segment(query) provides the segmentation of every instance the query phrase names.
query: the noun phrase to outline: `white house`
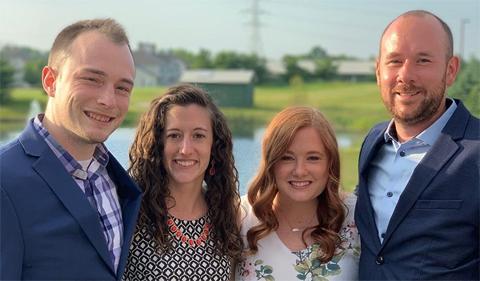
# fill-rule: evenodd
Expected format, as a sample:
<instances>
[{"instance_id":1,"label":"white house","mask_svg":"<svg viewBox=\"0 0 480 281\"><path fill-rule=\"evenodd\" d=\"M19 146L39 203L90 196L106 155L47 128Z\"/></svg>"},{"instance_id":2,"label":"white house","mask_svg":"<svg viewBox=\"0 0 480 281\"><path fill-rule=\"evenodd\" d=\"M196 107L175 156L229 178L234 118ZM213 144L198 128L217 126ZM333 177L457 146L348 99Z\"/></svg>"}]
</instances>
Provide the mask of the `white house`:
<instances>
[{"instance_id":1,"label":"white house","mask_svg":"<svg viewBox=\"0 0 480 281\"><path fill-rule=\"evenodd\" d=\"M155 45L147 43L140 43L138 49L133 53L136 69L135 87L152 87L162 85L171 85L177 83L181 75L186 67L183 61L171 54L156 53L155 49Z\"/></svg>"}]
</instances>

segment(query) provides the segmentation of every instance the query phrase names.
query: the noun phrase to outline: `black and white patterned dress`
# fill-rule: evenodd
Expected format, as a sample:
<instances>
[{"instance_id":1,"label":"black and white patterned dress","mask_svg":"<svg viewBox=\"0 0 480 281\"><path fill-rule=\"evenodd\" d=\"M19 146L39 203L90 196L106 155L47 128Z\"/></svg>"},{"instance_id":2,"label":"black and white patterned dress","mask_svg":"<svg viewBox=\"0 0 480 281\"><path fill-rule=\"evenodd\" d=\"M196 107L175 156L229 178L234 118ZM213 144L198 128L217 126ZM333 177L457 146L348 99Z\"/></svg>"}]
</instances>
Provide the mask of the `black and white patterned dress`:
<instances>
[{"instance_id":1,"label":"black and white patterned dress","mask_svg":"<svg viewBox=\"0 0 480 281\"><path fill-rule=\"evenodd\" d=\"M165 251L156 251L156 243L152 236L145 227L138 228L134 236L132 243L128 260L123 278L126 281L163 280L229 280L231 276L231 259L225 255L220 255L216 252L214 241L209 234L207 240L202 245L193 247L181 242L179 239L173 238L172 245L172 249ZM201 236L208 219L207 215L196 220L186 221L173 218L176 226L186 235L195 239ZM176 235L170 233L173 237Z\"/></svg>"}]
</instances>

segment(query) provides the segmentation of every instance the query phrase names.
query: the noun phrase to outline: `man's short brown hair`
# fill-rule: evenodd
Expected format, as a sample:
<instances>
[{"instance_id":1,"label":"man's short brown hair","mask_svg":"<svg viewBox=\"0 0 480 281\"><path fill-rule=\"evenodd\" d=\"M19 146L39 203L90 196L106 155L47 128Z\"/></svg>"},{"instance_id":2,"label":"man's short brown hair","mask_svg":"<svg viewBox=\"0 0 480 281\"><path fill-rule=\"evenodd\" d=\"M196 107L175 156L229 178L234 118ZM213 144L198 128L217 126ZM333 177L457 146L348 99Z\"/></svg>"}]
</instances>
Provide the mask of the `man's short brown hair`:
<instances>
[{"instance_id":1,"label":"man's short brown hair","mask_svg":"<svg viewBox=\"0 0 480 281\"><path fill-rule=\"evenodd\" d=\"M72 42L82 33L89 31L97 31L106 36L116 44L126 44L131 52L128 38L124 29L120 24L111 18L101 19L84 20L76 22L64 28L56 37L50 52L48 60L48 65L55 68L59 68L64 59L69 55Z\"/></svg>"}]
</instances>

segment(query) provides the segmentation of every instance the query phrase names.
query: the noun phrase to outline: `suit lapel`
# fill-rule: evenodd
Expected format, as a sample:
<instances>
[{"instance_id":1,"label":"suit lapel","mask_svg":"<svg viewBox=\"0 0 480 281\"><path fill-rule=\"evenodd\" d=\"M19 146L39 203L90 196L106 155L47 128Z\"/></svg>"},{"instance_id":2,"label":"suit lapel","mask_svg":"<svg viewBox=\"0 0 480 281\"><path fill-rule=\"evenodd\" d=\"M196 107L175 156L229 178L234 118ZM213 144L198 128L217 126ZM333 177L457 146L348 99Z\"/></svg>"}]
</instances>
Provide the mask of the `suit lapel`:
<instances>
[{"instance_id":1,"label":"suit lapel","mask_svg":"<svg viewBox=\"0 0 480 281\"><path fill-rule=\"evenodd\" d=\"M373 208L370 199L367 180L368 176L368 163L370 163L376 154L378 150L384 142L384 138L383 134L388 123L386 123L374 128L365 141L359 159L359 174L360 186L358 202L363 202L356 211L359 215L357 216L364 216L366 226L369 230L365 233L375 234L378 233L375 222ZM378 248L380 248L380 240L378 239L378 235L364 235L362 239L370 240L370 245L374 245Z\"/></svg>"},{"instance_id":2,"label":"suit lapel","mask_svg":"<svg viewBox=\"0 0 480 281\"><path fill-rule=\"evenodd\" d=\"M367 168L368 170L368 165L375 155L380 147L384 142L384 132L388 124L389 123L385 123L372 130L372 131L367 138L362 148L361 156L359 160L359 173L366 176Z\"/></svg>"},{"instance_id":3,"label":"suit lapel","mask_svg":"<svg viewBox=\"0 0 480 281\"><path fill-rule=\"evenodd\" d=\"M123 274L124 268L126 264L129 252L130 243L134 233L141 202L141 191L124 170L114 157L110 153L109 158L109 163L107 167L108 172L111 178L115 183L116 185L122 211L123 229L123 244L117 272L117 276L121 277Z\"/></svg>"},{"instance_id":4,"label":"suit lapel","mask_svg":"<svg viewBox=\"0 0 480 281\"><path fill-rule=\"evenodd\" d=\"M392 234L416 202L419 197L435 176L440 172L442 168L458 149L458 145L447 136L441 136L441 137L428 153L426 154L424 159L417 166L412 175L410 180L401 195L389 223L385 239L383 245L387 242Z\"/></svg>"},{"instance_id":5,"label":"suit lapel","mask_svg":"<svg viewBox=\"0 0 480 281\"><path fill-rule=\"evenodd\" d=\"M105 239L98 219L98 215L92 208L85 196L77 184L67 172L64 167L45 142L34 129L32 119L26 128L19 138L25 153L34 157L38 157L38 160L33 163L32 168L41 176L68 211L77 221L84 232L98 253L111 270L114 272L112 262L109 255Z\"/></svg>"},{"instance_id":6,"label":"suit lapel","mask_svg":"<svg viewBox=\"0 0 480 281\"><path fill-rule=\"evenodd\" d=\"M389 223L383 245L386 244L398 226L436 175L440 172L445 164L449 161L459 148L455 140L463 138L469 117L469 113L461 102L457 101L457 109L445 126L436 142L415 169L405 189L400 197Z\"/></svg>"}]
</instances>

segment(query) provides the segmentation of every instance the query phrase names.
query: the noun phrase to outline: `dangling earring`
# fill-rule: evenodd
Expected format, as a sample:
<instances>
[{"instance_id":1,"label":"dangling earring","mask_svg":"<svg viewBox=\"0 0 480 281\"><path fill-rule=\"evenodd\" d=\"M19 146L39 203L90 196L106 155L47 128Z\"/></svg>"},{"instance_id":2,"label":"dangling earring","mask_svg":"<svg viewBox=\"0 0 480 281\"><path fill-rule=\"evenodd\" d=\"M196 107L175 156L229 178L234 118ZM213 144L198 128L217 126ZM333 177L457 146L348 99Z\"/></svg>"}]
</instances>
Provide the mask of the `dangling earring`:
<instances>
[{"instance_id":1,"label":"dangling earring","mask_svg":"<svg viewBox=\"0 0 480 281\"><path fill-rule=\"evenodd\" d=\"M215 166L215 162L214 159L212 159L211 164L211 166L209 170L209 175L211 176L215 175L216 171L215 168L214 164Z\"/></svg>"}]
</instances>

